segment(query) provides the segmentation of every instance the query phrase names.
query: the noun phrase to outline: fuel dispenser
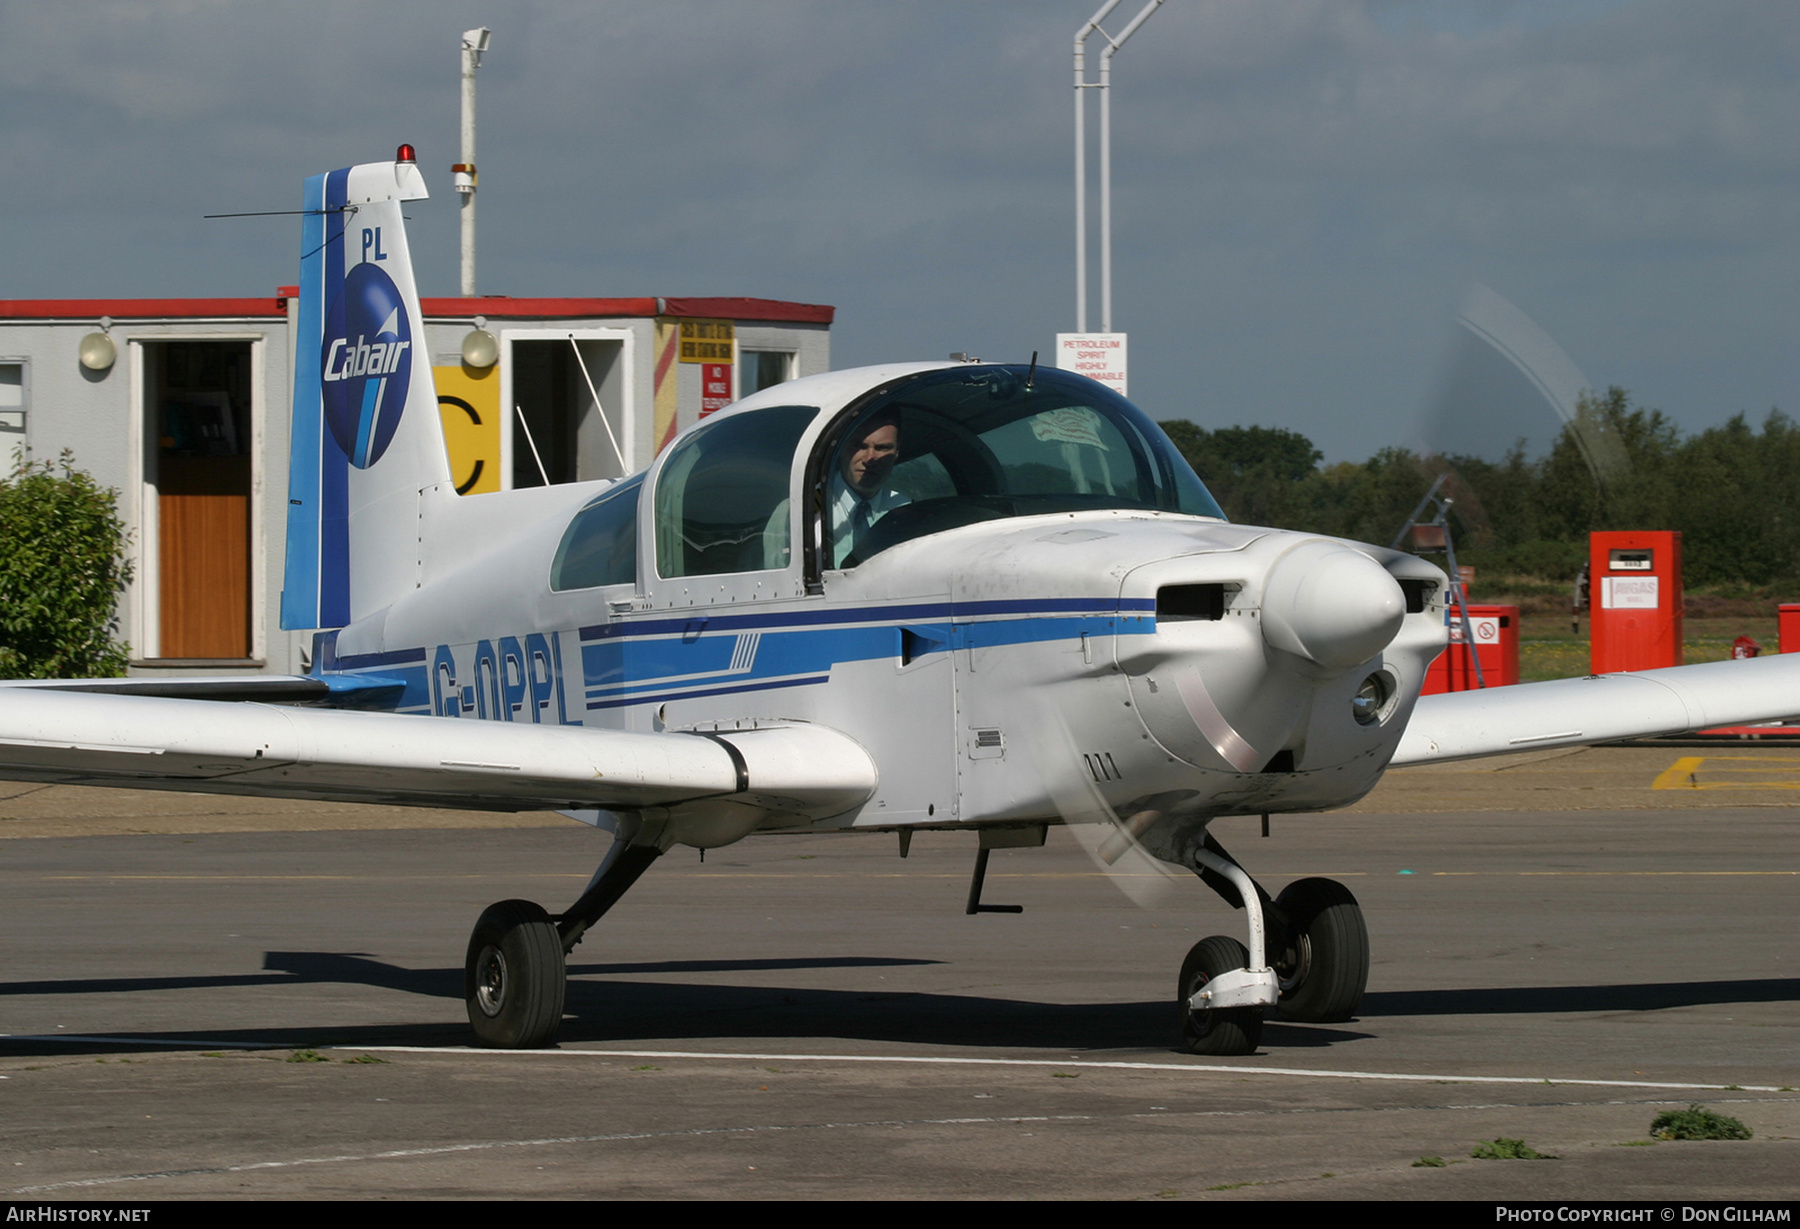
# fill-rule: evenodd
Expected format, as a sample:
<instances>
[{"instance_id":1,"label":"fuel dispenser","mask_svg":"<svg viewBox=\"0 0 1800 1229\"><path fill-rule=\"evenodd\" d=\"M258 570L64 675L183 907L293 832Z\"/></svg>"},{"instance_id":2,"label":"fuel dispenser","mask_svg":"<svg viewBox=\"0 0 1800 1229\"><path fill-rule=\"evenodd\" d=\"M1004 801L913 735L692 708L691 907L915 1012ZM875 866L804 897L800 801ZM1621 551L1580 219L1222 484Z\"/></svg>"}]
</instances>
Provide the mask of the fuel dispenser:
<instances>
[{"instance_id":1,"label":"fuel dispenser","mask_svg":"<svg viewBox=\"0 0 1800 1229\"><path fill-rule=\"evenodd\" d=\"M1684 664L1681 533L1673 531L1623 531L1590 533L1590 589L1591 667L1593 674L1650 669Z\"/></svg>"},{"instance_id":2,"label":"fuel dispenser","mask_svg":"<svg viewBox=\"0 0 1800 1229\"><path fill-rule=\"evenodd\" d=\"M1519 680L1519 607L1512 605L1471 605L1467 606L1468 632L1474 639L1471 647L1460 612L1454 607L1448 608L1449 643L1445 651L1428 668L1422 693L1427 695L1517 684Z\"/></svg>"},{"instance_id":3,"label":"fuel dispenser","mask_svg":"<svg viewBox=\"0 0 1800 1229\"><path fill-rule=\"evenodd\" d=\"M1778 626L1779 630L1778 651L1782 654L1800 652L1800 604L1783 603L1778 606Z\"/></svg>"}]
</instances>

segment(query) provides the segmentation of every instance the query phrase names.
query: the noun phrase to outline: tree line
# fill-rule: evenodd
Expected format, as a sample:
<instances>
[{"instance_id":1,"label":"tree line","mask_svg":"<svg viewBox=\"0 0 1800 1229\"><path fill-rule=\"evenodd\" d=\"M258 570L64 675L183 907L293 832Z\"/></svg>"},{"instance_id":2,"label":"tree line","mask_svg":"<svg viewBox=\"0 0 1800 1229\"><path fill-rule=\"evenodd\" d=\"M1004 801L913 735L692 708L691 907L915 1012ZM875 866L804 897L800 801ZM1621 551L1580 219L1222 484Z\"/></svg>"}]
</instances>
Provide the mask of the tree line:
<instances>
[{"instance_id":1,"label":"tree line","mask_svg":"<svg viewBox=\"0 0 1800 1229\"><path fill-rule=\"evenodd\" d=\"M1683 563L1687 585L1792 586L1800 569L1800 426L1773 410L1757 430L1741 414L1723 425L1685 436L1662 412L1633 405L1626 391L1614 387L1602 395L1585 395L1547 454L1531 459L1520 445L1499 461L1460 455L1418 455L1401 448L1386 448L1365 461L1321 465L1322 455L1303 434L1279 428L1233 426L1210 431L1179 419L1161 424L1233 520L1388 544L1440 474L1446 474L1458 559L1490 573L1571 581L1587 558L1587 534L1597 530L1677 530L1683 534Z\"/></svg>"}]
</instances>

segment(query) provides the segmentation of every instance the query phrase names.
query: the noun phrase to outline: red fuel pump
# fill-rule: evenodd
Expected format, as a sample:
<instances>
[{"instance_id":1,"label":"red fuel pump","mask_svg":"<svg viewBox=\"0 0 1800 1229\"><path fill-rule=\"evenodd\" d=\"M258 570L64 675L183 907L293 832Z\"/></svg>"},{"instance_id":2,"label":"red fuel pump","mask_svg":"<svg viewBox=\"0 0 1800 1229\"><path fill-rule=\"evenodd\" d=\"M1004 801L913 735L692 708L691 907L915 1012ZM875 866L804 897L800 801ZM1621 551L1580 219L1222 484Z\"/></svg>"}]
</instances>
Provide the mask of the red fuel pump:
<instances>
[{"instance_id":1,"label":"red fuel pump","mask_svg":"<svg viewBox=\"0 0 1800 1229\"><path fill-rule=\"evenodd\" d=\"M1591 668L1594 674L1651 669L1684 664L1681 533L1673 531L1594 532L1590 536L1590 594Z\"/></svg>"},{"instance_id":2,"label":"red fuel pump","mask_svg":"<svg viewBox=\"0 0 1800 1229\"><path fill-rule=\"evenodd\" d=\"M1427 670L1422 694L1435 694L1517 684L1519 680L1519 607L1470 604L1467 609L1474 653L1466 638L1460 613L1453 606L1449 610L1449 645ZM1475 664L1477 659L1480 666L1479 676Z\"/></svg>"}]
</instances>

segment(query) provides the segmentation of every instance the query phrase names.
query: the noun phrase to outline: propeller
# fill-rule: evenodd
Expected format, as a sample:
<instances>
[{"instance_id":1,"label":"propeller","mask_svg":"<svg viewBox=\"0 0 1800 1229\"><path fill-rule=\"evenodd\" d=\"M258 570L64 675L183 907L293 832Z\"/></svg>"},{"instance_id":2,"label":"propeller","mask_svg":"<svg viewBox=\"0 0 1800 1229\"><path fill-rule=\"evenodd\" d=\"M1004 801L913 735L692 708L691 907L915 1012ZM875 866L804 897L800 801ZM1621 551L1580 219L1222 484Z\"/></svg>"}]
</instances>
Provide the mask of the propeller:
<instances>
[{"instance_id":1,"label":"propeller","mask_svg":"<svg viewBox=\"0 0 1800 1229\"><path fill-rule=\"evenodd\" d=\"M1138 839L1164 814L1152 804L1121 819L1106 802L1091 774L1084 769L1084 759L1059 709L1047 705L1055 720L1032 724L1037 733L1022 750L1030 757L1039 780L1044 782L1057 812L1098 870L1129 899L1141 907L1152 908L1167 898L1177 884L1188 881L1190 874L1152 856Z\"/></svg>"}]
</instances>

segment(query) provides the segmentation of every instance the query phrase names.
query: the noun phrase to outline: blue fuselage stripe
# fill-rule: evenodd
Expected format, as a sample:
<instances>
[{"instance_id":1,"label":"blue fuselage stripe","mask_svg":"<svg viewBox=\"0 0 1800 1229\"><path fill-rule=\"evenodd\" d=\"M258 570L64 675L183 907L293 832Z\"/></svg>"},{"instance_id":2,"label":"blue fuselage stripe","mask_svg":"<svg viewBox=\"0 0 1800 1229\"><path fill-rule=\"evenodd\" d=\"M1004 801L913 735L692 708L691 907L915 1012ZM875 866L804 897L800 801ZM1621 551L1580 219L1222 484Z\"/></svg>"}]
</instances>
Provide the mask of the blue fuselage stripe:
<instances>
[{"instance_id":1,"label":"blue fuselage stripe","mask_svg":"<svg viewBox=\"0 0 1800 1229\"><path fill-rule=\"evenodd\" d=\"M729 630L878 622L903 623L919 620L939 621L1001 615L1027 616L1060 613L1152 613L1156 607L1153 599L1023 599L974 602L938 602L907 605L777 612L735 615L711 615L697 612L683 617L641 620L580 627L582 641L680 634L712 633Z\"/></svg>"},{"instance_id":2,"label":"blue fuselage stripe","mask_svg":"<svg viewBox=\"0 0 1800 1229\"><path fill-rule=\"evenodd\" d=\"M629 633L599 637L584 629L579 650L579 685L557 665L553 671L555 695L567 694L571 711L608 709L697 697L814 685L828 681L834 666L854 662L924 656L945 651L1079 640L1085 636L1145 635L1155 633L1154 602L1075 602L982 603L974 608L991 617L924 623L917 616L949 616L950 603L790 612L785 616L660 619L629 625ZM321 673L371 671L406 684L398 707L435 706L426 648L337 657L334 634L318 638ZM512 667L500 668L496 648L545 638L538 634L481 642L475 653L494 657L486 683L480 662L459 663L451 646L438 646L437 659L453 700L467 690L454 712L512 711L511 700L482 690L514 682ZM558 663L568 659L564 650L554 649Z\"/></svg>"}]
</instances>

